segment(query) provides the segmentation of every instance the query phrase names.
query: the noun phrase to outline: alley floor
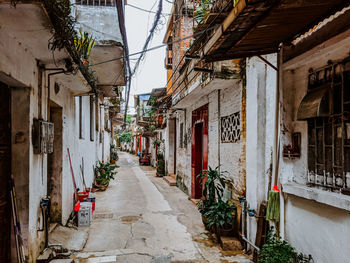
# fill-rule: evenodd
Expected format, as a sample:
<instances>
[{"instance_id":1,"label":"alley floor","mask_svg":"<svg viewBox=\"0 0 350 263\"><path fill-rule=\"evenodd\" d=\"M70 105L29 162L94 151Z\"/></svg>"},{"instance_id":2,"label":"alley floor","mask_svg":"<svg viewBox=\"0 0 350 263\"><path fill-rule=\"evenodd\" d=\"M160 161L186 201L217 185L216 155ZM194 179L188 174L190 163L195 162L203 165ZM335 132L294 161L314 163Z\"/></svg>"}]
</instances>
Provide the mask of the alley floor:
<instances>
[{"instance_id":1,"label":"alley floor","mask_svg":"<svg viewBox=\"0 0 350 263\"><path fill-rule=\"evenodd\" d=\"M196 207L181 190L176 187L171 187L161 178L155 177L155 170L148 166L139 166L137 158L130 154L121 152L118 163L119 167L116 177L105 192L97 192L96 207L93 220L89 228L80 228L71 234L73 241L68 241L66 230L62 227L58 227L51 236L54 240L50 241L69 243L68 248L75 251L72 257L78 263L115 262L145 263L188 262L250 262L248 258L242 253L231 254L220 250L219 246L211 242L202 224L200 215ZM61 241L57 232L61 232Z\"/></svg>"}]
</instances>

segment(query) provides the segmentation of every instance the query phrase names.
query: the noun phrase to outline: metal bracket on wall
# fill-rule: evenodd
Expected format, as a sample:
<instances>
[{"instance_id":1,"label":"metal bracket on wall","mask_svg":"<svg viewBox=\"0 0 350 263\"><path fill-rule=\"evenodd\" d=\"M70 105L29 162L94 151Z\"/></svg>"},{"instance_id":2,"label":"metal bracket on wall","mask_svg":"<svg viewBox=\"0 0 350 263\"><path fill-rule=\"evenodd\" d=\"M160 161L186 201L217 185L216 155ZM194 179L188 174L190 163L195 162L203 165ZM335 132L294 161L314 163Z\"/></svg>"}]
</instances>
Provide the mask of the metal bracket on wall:
<instances>
[{"instance_id":1,"label":"metal bracket on wall","mask_svg":"<svg viewBox=\"0 0 350 263\"><path fill-rule=\"evenodd\" d=\"M260 55L257 56L261 59L261 60L272 68L277 71L279 71L279 69L263 57Z\"/></svg>"}]
</instances>

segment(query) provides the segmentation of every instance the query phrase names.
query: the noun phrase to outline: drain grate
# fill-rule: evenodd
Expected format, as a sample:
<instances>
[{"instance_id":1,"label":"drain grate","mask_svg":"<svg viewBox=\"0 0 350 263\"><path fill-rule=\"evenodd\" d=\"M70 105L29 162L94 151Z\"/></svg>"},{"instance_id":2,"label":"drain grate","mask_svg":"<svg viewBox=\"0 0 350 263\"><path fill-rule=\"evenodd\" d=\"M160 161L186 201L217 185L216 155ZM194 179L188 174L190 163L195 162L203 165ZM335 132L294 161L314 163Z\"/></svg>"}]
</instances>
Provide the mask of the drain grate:
<instances>
[{"instance_id":1,"label":"drain grate","mask_svg":"<svg viewBox=\"0 0 350 263\"><path fill-rule=\"evenodd\" d=\"M94 214L94 219L109 219L113 218L113 214L111 213L100 213L98 214Z\"/></svg>"},{"instance_id":2,"label":"drain grate","mask_svg":"<svg viewBox=\"0 0 350 263\"><path fill-rule=\"evenodd\" d=\"M120 218L123 223L127 224L131 224L140 220L141 217L139 216L124 216Z\"/></svg>"}]
</instances>

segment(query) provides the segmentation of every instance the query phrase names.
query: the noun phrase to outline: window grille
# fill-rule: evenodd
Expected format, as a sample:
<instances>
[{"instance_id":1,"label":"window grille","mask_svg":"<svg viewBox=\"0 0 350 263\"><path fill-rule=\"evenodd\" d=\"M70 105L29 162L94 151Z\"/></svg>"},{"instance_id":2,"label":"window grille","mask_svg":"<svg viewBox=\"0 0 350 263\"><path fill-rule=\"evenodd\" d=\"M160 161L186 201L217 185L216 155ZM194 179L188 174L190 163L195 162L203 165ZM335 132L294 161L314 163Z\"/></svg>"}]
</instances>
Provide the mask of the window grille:
<instances>
[{"instance_id":1,"label":"window grille","mask_svg":"<svg viewBox=\"0 0 350 263\"><path fill-rule=\"evenodd\" d=\"M241 137L241 127L240 112L237 112L229 116L221 117L221 142L224 143L230 143L235 142L233 143L240 141Z\"/></svg>"},{"instance_id":2,"label":"window grille","mask_svg":"<svg viewBox=\"0 0 350 263\"><path fill-rule=\"evenodd\" d=\"M78 5L95 6L115 6L116 4L115 0L77 0L76 3Z\"/></svg>"},{"instance_id":3,"label":"window grille","mask_svg":"<svg viewBox=\"0 0 350 263\"><path fill-rule=\"evenodd\" d=\"M317 117L308 119L308 170L307 183L310 185L320 186L332 190L342 190L345 194L350 187L350 61L346 60L340 63L331 64L317 71L309 73L308 90L316 89L322 86L329 85L329 91L327 100L329 103L329 116L325 117Z\"/></svg>"}]
</instances>

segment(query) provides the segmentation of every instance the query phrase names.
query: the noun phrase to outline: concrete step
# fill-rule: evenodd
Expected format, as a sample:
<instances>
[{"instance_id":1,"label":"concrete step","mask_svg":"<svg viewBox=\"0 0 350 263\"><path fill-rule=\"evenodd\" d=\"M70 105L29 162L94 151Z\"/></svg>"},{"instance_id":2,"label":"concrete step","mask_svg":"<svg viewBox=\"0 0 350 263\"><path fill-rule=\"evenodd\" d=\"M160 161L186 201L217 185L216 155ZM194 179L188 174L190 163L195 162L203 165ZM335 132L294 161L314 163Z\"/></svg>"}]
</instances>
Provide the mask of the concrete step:
<instances>
[{"instance_id":1,"label":"concrete step","mask_svg":"<svg viewBox=\"0 0 350 263\"><path fill-rule=\"evenodd\" d=\"M176 186L176 179L172 178L174 177L168 176L164 176L163 179L171 186Z\"/></svg>"},{"instance_id":2,"label":"concrete step","mask_svg":"<svg viewBox=\"0 0 350 263\"><path fill-rule=\"evenodd\" d=\"M76 262L72 259L54 259L49 262L51 263L72 263Z\"/></svg>"},{"instance_id":3,"label":"concrete step","mask_svg":"<svg viewBox=\"0 0 350 263\"><path fill-rule=\"evenodd\" d=\"M170 178L171 176L176 182L176 174L169 174Z\"/></svg>"}]
</instances>

